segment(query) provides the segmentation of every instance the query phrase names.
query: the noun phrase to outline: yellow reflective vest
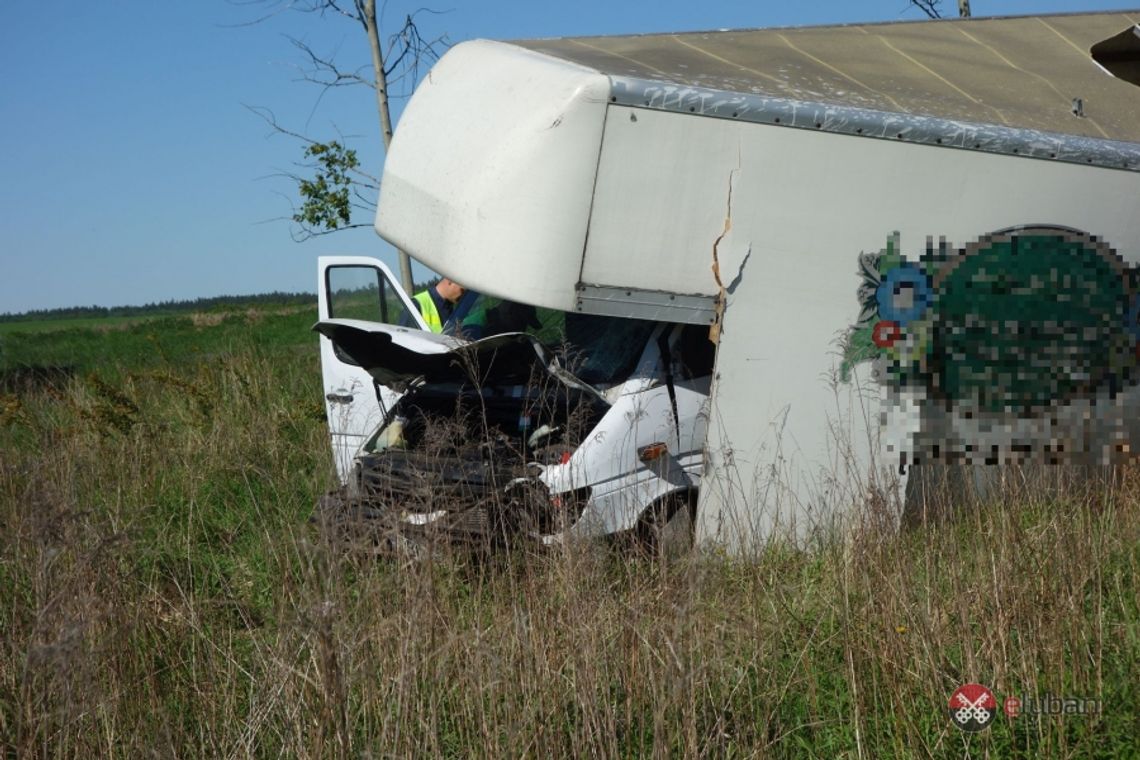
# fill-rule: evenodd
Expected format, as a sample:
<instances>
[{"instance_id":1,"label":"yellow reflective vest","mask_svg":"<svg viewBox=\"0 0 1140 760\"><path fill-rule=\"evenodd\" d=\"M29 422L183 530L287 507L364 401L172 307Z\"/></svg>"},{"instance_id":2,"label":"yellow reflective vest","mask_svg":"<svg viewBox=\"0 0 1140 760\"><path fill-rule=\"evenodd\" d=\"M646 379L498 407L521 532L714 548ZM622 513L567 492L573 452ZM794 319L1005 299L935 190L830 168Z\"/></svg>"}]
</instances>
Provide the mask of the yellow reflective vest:
<instances>
[{"instance_id":1,"label":"yellow reflective vest","mask_svg":"<svg viewBox=\"0 0 1140 760\"><path fill-rule=\"evenodd\" d=\"M436 333L441 333L443 327L439 312L429 291L425 290L417 294L412 298L419 304L421 314L430 331Z\"/></svg>"}]
</instances>

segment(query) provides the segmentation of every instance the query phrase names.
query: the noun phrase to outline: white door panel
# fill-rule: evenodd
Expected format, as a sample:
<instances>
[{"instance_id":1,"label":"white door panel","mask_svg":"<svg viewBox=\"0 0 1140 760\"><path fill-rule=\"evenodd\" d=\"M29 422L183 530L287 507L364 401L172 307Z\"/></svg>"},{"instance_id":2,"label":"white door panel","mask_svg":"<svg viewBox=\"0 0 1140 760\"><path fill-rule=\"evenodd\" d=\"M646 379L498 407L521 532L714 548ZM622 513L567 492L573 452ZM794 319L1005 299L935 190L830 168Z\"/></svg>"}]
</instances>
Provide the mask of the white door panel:
<instances>
[{"instance_id":1,"label":"white door panel","mask_svg":"<svg viewBox=\"0 0 1140 760\"><path fill-rule=\"evenodd\" d=\"M374 258L349 256L331 256L319 258L318 304L320 321L349 318L384 324L403 325L413 329L426 330L426 326L410 298L399 286L395 277L384 263ZM345 482L350 474L354 455L366 438L382 420L386 411L400 396L387 388L377 386L365 370L342 359L332 342L322 334L319 338L326 409L335 464L341 481Z\"/></svg>"}]
</instances>

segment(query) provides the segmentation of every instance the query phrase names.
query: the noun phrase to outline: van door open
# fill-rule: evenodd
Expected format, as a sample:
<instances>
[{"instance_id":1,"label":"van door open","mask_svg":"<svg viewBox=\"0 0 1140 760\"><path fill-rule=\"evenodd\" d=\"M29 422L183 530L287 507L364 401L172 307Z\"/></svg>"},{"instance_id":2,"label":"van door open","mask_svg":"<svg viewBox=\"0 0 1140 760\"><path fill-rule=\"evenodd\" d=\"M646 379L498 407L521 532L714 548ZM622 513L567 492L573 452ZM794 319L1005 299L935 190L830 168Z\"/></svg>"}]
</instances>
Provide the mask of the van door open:
<instances>
[{"instance_id":1,"label":"van door open","mask_svg":"<svg viewBox=\"0 0 1140 760\"><path fill-rule=\"evenodd\" d=\"M409 331L427 331L420 314L386 265L375 258L348 256L319 257L318 305L320 322L332 319L350 319L401 327ZM354 453L381 421L386 411L400 395L396 391L376 384L366 371L344 356L326 336L320 335L320 354L328 423L338 476L343 483L350 474Z\"/></svg>"}]
</instances>

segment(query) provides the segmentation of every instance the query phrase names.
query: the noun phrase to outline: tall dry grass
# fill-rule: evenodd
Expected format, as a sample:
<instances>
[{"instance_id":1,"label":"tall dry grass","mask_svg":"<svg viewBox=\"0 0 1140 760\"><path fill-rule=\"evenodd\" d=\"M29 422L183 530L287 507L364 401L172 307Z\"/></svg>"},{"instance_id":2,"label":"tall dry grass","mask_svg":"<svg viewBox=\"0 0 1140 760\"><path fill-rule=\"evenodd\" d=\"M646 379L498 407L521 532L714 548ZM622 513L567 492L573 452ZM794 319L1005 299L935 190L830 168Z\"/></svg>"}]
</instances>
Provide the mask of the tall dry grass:
<instances>
[{"instance_id":1,"label":"tall dry grass","mask_svg":"<svg viewBox=\"0 0 1140 760\"><path fill-rule=\"evenodd\" d=\"M405 562L352 555L324 542L307 522L316 497L332 484L315 357L244 349L186 368L87 376L4 398L0 482L0 736L8 756L342 756L1081 757L1135 757L1140 728L1140 499L1131 473L1115 490L1019 491L894 533L866 522L807 551L773 543L754 556L732 559L710 551L668 560L598 543L540 555L520 550L484 560L442 550L427 561ZM945 710L951 691L967 680L988 684L1000 695L1054 693L1100 699L1101 715L1004 719L975 736L952 726Z\"/></svg>"}]
</instances>

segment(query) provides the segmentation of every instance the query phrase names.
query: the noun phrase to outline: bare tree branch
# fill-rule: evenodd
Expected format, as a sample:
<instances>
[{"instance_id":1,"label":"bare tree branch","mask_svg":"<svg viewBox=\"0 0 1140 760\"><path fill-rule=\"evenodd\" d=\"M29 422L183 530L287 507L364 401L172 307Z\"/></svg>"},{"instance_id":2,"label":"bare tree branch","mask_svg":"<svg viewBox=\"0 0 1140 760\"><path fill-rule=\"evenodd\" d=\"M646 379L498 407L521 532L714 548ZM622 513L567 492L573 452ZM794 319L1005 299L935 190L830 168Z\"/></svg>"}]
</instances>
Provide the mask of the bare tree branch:
<instances>
[{"instance_id":1,"label":"bare tree branch","mask_svg":"<svg viewBox=\"0 0 1140 760\"><path fill-rule=\"evenodd\" d=\"M243 104L245 108L266 122L273 131L269 134L281 134L305 143L311 147L325 144L299 132L287 128L278 122L274 113L268 108ZM352 172L356 177L354 184L367 189L378 190L380 181L377 176L356 167ZM299 175L284 172L277 175L297 180ZM337 130L338 137L343 141L347 140L345 136ZM303 167L313 167L311 163L297 165ZM369 209L375 210L375 204L370 202Z\"/></svg>"},{"instance_id":2,"label":"bare tree branch","mask_svg":"<svg viewBox=\"0 0 1140 760\"><path fill-rule=\"evenodd\" d=\"M295 242L303 242L313 238L330 234L345 229L370 227L369 223L355 223L334 229L321 230L317 229L310 229L294 225L290 230L290 237ZM290 205L293 213L288 216L273 217L255 222L255 224L267 224L284 222L292 222L297 210L290 197L282 193L273 191ZM279 173L260 178L265 179L282 176L291 178L295 176L288 173Z\"/></svg>"},{"instance_id":3,"label":"bare tree branch","mask_svg":"<svg viewBox=\"0 0 1140 760\"><path fill-rule=\"evenodd\" d=\"M338 227L334 229L320 229L296 227L290 231L290 236L294 242L304 242L314 238L326 236L346 229L365 228L372 227L371 223L354 223Z\"/></svg>"},{"instance_id":4,"label":"bare tree branch","mask_svg":"<svg viewBox=\"0 0 1140 760\"><path fill-rule=\"evenodd\" d=\"M942 17L938 7L941 0L910 0L910 4L920 9L931 19L937 19Z\"/></svg>"},{"instance_id":5,"label":"bare tree branch","mask_svg":"<svg viewBox=\"0 0 1140 760\"><path fill-rule=\"evenodd\" d=\"M328 92L336 88L363 84L373 89L385 151L391 142L394 129L389 108L392 85L409 85L404 92L409 93L419 77L421 65L438 59L440 49L449 45L445 34L430 40L421 34L417 24L418 15L441 13L422 7L405 16L399 29L382 44L375 0L229 0L236 5L257 5L270 10L254 24L286 11L316 14L320 17L336 16L358 24L364 30L370 52L371 76L366 74L364 65L350 70L339 65L334 54L324 55L299 38L288 38L305 60L299 80L317 85L320 90L314 110ZM366 226L350 222L353 210L374 209L375 203L368 199L366 191L376 191L379 180L360 169L355 150L348 148L343 140L321 142L282 126L268 109L248 107L275 131L304 142L306 162L297 166L315 172L311 179L294 172L282 173L297 183L303 202L300 208L294 207L291 219L298 224L305 239L347 227ZM406 254L400 251L401 280L409 291L412 286L411 264ZM387 8L386 1L381 9L381 17ZM405 97L402 91L393 97Z\"/></svg>"},{"instance_id":6,"label":"bare tree branch","mask_svg":"<svg viewBox=\"0 0 1140 760\"><path fill-rule=\"evenodd\" d=\"M331 57L323 57L318 54L306 43L296 38L287 36L288 40L308 59L309 70L302 69L302 81L313 83L325 88L340 87L354 85L364 85L371 88L375 87L374 81L360 73L368 67L362 65L354 71L346 71L339 68Z\"/></svg>"},{"instance_id":7,"label":"bare tree branch","mask_svg":"<svg viewBox=\"0 0 1140 760\"><path fill-rule=\"evenodd\" d=\"M429 41L422 36L415 21L415 14L406 16L404 25L400 31L390 36L388 50L386 57L388 64L385 69L384 74L391 84L393 74L399 71L404 62L408 61L405 73L398 76L397 81L410 73L413 81L417 80L420 65L425 61L432 62L438 59L437 49L448 44L446 34ZM396 57L392 60L393 52Z\"/></svg>"}]
</instances>

